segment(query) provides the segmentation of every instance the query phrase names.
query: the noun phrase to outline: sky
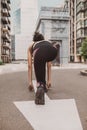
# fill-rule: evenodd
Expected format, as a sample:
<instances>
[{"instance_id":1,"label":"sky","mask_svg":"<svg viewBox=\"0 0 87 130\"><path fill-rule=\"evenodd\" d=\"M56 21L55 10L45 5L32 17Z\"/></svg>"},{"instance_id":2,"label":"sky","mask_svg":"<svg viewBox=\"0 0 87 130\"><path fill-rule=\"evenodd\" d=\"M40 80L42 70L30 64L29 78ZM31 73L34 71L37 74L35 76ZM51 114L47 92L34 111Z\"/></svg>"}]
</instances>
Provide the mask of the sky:
<instances>
[{"instance_id":1,"label":"sky","mask_svg":"<svg viewBox=\"0 0 87 130\"><path fill-rule=\"evenodd\" d=\"M40 11L40 7L43 6L56 7L62 6L64 4L64 0L38 0L38 8ZM15 0L11 0L12 4ZM15 1L18 2L20 0ZM12 6L14 6L13 4Z\"/></svg>"}]
</instances>

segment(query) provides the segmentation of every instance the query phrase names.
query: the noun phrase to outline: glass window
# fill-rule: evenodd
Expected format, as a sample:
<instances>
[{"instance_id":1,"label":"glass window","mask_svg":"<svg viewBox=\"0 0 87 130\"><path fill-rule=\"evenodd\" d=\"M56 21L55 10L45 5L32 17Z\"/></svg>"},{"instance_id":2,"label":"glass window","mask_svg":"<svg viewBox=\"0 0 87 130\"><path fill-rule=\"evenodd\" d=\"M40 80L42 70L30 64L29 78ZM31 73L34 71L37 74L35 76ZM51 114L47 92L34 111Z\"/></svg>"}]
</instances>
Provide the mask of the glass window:
<instances>
[{"instance_id":1,"label":"glass window","mask_svg":"<svg viewBox=\"0 0 87 130\"><path fill-rule=\"evenodd\" d=\"M84 26L87 27L87 20L84 21Z\"/></svg>"},{"instance_id":2,"label":"glass window","mask_svg":"<svg viewBox=\"0 0 87 130\"><path fill-rule=\"evenodd\" d=\"M81 0L76 0L76 4L80 3Z\"/></svg>"},{"instance_id":3,"label":"glass window","mask_svg":"<svg viewBox=\"0 0 87 130\"><path fill-rule=\"evenodd\" d=\"M21 16L21 10L19 9L15 11L14 14L14 30L15 34L18 33L20 33L21 29L21 19L20 21L21 17L20 14Z\"/></svg>"},{"instance_id":4,"label":"glass window","mask_svg":"<svg viewBox=\"0 0 87 130\"><path fill-rule=\"evenodd\" d=\"M84 17L87 17L87 9L84 13Z\"/></svg>"},{"instance_id":5,"label":"glass window","mask_svg":"<svg viewBox=\"0 0 87 130\"><path fill-rule=\"evenodd\" d=\"M85 1L84 6L85 10L87 7L87 1Z\"/></svg>"},{"instance_id":6,"label":"glass window","mask_svg":"<svg viewBox=\"0 0 87 130\"><path fill-rule=\"evenodd\" d=\"M84 33L86 37L87 35L87 28L85 28Z\"/></svg>"},{"instance_id":7,"label":"glass window","mask_svg":"<svg viewBox=\"0 0 87 130\"><path fill-rule=\"evenodd\" d=\"M76 20L82 19L84 17L84 13L83 12L79 12L76 17Z\"/></svg>"},{"instance_id":8,"label":"glass window","mask_svg":"<svg viewBox=\"0 0 87 130\"><path fill-rule=\"evenodd\" d=\"M76 12L78 12L82 9L84 9L84 3L82 2L80 2L77 7L76 10Z\"/></svg>"},{"instance_id":9,"label":"glass window","mask_svg":"<svg viewBox=\"0 0 87 130\"><path fill-rule=\"evenodd\" d=\"M79 31L78 29L76 36L77 34L77 38L83 36L84 36L84 29L80 29Z\"/></svg>"},{"instance_id":10,"label":"glass window","mask_svg":"<svg viewBox=\"0 0 87 130\"><path fill-rule=\"evenodd\" d=\"M84 27L84 21L80 20L81 21L77 22L77 29L82 28L80 27Z\"/></svg>"}]
</instances>

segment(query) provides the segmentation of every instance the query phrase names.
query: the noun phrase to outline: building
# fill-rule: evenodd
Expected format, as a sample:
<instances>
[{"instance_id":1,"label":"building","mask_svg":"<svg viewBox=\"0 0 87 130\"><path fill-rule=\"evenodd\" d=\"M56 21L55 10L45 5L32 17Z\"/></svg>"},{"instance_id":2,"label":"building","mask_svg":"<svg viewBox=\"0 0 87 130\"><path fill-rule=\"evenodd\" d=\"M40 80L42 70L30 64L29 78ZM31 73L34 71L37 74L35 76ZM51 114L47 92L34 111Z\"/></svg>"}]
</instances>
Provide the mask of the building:
<instances>
[{"instance_id":1,"label":"building","mask_svg":"<svg viewBox=\"0 0 87 130\"><path fill-rule=\"evenodd\" d=\"M16 60L15 59L15 35L11 35L11 53L12 61Z\"/></svg>"},{"instance_id":2,"label":"building","mask_svg":"<svg viewBox=\"0 0 87 130\"><path fill-rule=\"evenodd\" d=\"M15 39L11 41L14 43L11 43L16 45L15 46L14 50L15 50L15 60L26 60L27 58L27 51L30 44L32 44L32 39L35 28L37 18L38 14L38 11L37 0L14 0L12 1L13 7L12 19L13 25L13 30L12 35L14 35ZM13 46L14 48L14 46L14 45Z\"/></svg>"},{"instance_id":3,"label":"building","mask_svg":"<svg viewBox=\"0 0 87 130\"><path fill-rule=\"evenodd\" d=\"M73 62L75 61L75 43L74 45L75 41L75 37L74 39L75 35L73 34L75 34L74 29L75 31L75 23L74 25L75 21L75 7L74 9L75 5L75 2L76 4L75 0L70 0L69 4L70 16L70 61Z\"/></svg>"},{"instance_id":4,"label":"building","mask_svg":"<svg viewBox=\"0 0 87 130\"><path fill-rule=\"evenodd\" d=\"M52 1L48 0L38 0L38 3L39 11L42 6L47 7L60 7L64 5L64 1L66 0L50 0Z\"/></svg>"},{"instance_id":5,"label":"building","mask_svg":"<svg viewBox=\"0 0 87 130\"><path fill-rule=\"evenodd\" d=\"M11 27L10 15L11 17L10 12L11 8L10 7L10 0L0 0L0 60L1 60L5 63L9 63L11 60L11 44L10 46L11 40L10 34L11 30L11 28L10 25Z\"/></svg>"},{"instance_id":6,"label":"building","mask_svg":"<svg viewBox=\"0 0 87 130\"><path fill-rule=\"evenodd\" d=\"M36 29L36 31L38 31L42 33L44 35L45 39L49 40L53 42L57 42L59 45L59 47L57 59L58 64L65 64L69 62L69 13L68 8L62 7L42 7L40 13L37 24Z\"/></svg>"},{"instance_id":7,"label":"building","mask_svg":"<svg viewBox=\"0 0 87 130\"><path fill-rule=\"evenodd\" d=\"M82 62L81 52L80 54L80 52L83 41L87 36L87 0L70 0L69 4L70 10L70 14L71 18L70 23L70 57L71 61L76 62Z\"/></svg>"}]
</instances>

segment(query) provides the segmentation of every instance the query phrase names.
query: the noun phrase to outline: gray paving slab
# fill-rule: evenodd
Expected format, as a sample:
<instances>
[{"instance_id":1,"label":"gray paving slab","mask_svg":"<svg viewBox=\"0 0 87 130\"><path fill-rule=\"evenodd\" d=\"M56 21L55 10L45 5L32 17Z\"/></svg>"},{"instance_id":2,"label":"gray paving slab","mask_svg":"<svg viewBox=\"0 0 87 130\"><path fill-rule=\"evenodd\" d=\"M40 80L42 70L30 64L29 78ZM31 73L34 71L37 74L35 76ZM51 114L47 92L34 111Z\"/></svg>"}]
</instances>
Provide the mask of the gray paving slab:
<instances>
[{"instance_id":1,"label":"gray paving slab","mask_svg":"<svg viewBox=\"0 0 87 130\"><path fill-rule=\"evenodd\" d=\"M17 72L6 74L4 74L0 75L0 130L33 130L32 126L28 122L20 112L15 106L13 103L15 101L29 101L34 100L34 96L35 96L34 92L29 92L28 87L28 82L27 71L22 71L24 72ZM83 128L83 130L87 130L87 91L87 77L80 75L80 69L65 69L61 70L57 69L58 70L53 69L55 70L52 70L52 86L49 90L48 92L48 96L52 99L69 99L74 98L76 101L77 106L81 120ZM33 78L34 80L34 76L33 74ZM55 129L55 126L54 127Z\"/></svg>"},{"instance_id":2,"label":"gray paving slab","mask_svg":"<svg viewBox=\"0 0 87 130\"><path fill-rule=\"evenodd\" d=\"M34 93L29 93L28 89L27 76L27 72L19 72L21 73L5 74L0 76L0 125L1 129L0 130L33 130L33 129L29 123L25 119L19 111L15 106L13 103L14 101L33 100L34 100Z\"/></svg>"}]
</instances>

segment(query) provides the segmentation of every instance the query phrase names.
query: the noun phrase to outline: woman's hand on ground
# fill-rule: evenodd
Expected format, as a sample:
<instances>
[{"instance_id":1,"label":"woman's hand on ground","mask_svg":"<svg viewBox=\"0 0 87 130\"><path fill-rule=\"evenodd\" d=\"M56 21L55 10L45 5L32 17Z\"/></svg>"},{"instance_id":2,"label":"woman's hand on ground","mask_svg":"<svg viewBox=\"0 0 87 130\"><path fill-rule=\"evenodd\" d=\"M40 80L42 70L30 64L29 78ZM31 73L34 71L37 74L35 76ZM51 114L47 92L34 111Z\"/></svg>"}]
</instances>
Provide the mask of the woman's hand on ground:
<instances>
[{"instance_id":1,"label":"woman's hand on ground","mask_svg":"<svg viewBox=\"0 0 87 130\"><path fill-rule=\"evenodd\" d=\"M47 88L50 88L51 86L51 82L47 82Z\"/></svg>"},{"instance_id":2,"label":"woman's hand on ground","mask_svg":"<svg viewBox=\"0 0 87 130\"><path fill-rule=\"evenodd\" d=\"M29 84L29 88L28 86L29 90L30 91L34 91L34 87L33 84Z\"/></svg>"}]
</instances>

